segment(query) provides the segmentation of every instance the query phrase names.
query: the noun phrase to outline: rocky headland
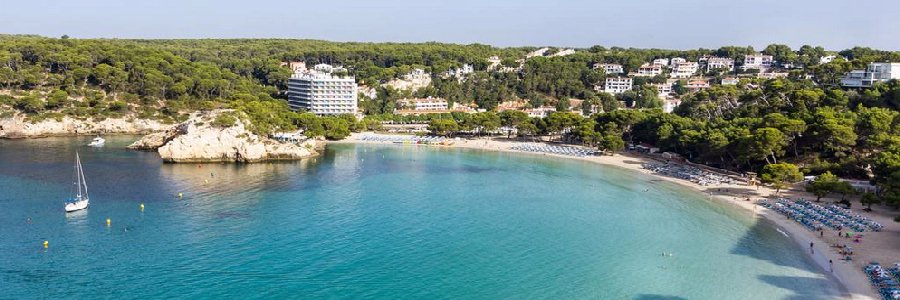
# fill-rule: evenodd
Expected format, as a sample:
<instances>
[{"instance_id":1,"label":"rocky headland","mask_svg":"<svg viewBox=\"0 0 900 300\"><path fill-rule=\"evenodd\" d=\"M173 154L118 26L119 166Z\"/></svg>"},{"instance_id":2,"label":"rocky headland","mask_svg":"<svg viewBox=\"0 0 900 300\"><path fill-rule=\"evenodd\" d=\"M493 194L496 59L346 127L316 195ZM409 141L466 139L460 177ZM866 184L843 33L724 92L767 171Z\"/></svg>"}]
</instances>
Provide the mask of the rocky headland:
<instances>
[{"instance_id":1,"label":"rocky headland","mask_svg":"<svg viewBox=\"0 0 900 300\"><path fill-rule=\"evenodd\" d=\"M247 163L268 161L291 160L303 159L317 155L316 149L321 143L314 139L307 139L297 142L283 142L267 137L257 135L248 130L246 121L239 117L229 126L223 126L214 121L223 113L235 114L228 110L215 110L217 111L195 113L186 121L179 124L168 130L148 134L128 147L130 149L149 151L157 151L164 162L177 163L222 162L234 162Z\"/></svg>"}]
</instances>

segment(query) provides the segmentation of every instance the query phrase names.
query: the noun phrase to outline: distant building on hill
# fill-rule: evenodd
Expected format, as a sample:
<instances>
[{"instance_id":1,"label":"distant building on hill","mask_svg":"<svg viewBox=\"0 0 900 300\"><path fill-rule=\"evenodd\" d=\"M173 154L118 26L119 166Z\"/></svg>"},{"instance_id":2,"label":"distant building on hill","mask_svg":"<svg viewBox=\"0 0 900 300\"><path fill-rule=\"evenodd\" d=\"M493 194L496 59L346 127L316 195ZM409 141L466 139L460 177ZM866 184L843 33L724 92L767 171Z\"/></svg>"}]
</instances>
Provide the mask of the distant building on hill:
<instances>
[{"instance_id":1,"label":"distant building on hill","mask_svg":"<svg viewBox=\"0 0 900 300\"><path fill-rule=\"evenodd\" d=\"M632 90L633 84L633 79L629 77L608 77L606 79L604 87L602 91L613 94L617 94Z\"/></svg>"},{"instance_id":2,"label":"distant building on hill","mask_svg":"<svg viewBox=\"0 0 900 300\"><path fill-rule=\"evenodd\" d=\"M854 70L846 74L841 79L842 86L847 87L872 87L875 83L888 81L892 79L900 79L900 63L876 63L870 63L865 70Z\"/></svg>"},{"instance_id":3,"label":"distant building on hill","mask_svg":"<svg viewBox=\"0 0 900 300\"><path fill-rule=\"evenodd\" d=\"M528 117L537 118L543 118L547 117L550 113L557 111L554 107L550 106L542 106L536 108L526 109L525 112L530 116Z\"/></svg>"},{"instance_id":4,"label":"distant building on hill","mask_svg":"<svg viewBox=\"0 0 900 300\"><path fill-rule=\"evenodd\" d=\"M683 63L687 62L687 60L683 58L679 57L674 57L676 58L672 58L669 63L671 67L672 66L675 66L681 63Z\"/></svg>"},{"instance_id":5,"label":"distant building on hill","mask_svg":"<svg viewBox=\"0 0 900 300\"><path fill-rule=\"evenodd\" d=\"M304 109L319 115L356 114L358 105L358 87L353 76L338 76L325 72L313 70L293 74L288 81L288 105L294 111Z\"/></svg>"},{"instance_id":6,"label":"distant building on hill","mask_svg":"<svg viewBox=\"0 0 900 300\"><path fill-rule=\"evenodd\" d=\"M687 88L692 91L698 91L704 89L711 87L710 86L709 82L705 79L699 78L695 78L697 79L692 79L687 82L686 87Z\"/></svg>"},{"instance_id":7,"label":"distant building on hill","mask_svg":"<svg viewBox=\"0 0 900 300\"><path fill-rule=\"evenodd\" d=\"M645 64L641 66L640 66L637 72L638 73L632 74L635 76L640 76L651 77L656 76L662 74L662 66L658 65L650 64Z\"/></svg>"},{"instance_id":8,"label":"distant building on hill","mask_svg":"<svg viewBox=\"0 0 900 300\"><path fill-rule=\"evenodd\" d=\"M735 65L734 59L730 58L722 57L709 57L705 60L706 66L706 70L708 71L720 69L725 70L730 72L734 70L734 63Z\"/></svg>"},{"instance_id":9,"label":"distant building on hill","mask_svg":"<svg viewBox=\"0 0 900 300\"><path fill-rule=\"evenodd\" d=\"M607 75L617 75L623 73L624 73L624 69L622 65L618 64L602 64L598 63L593 65L593 69L600 69L604 70Z\"/></svg>"},{"instance_id":10,"label":"distant building on hill","mask_svg":"<svg viewBox=\"0 0 900 300\"><path fill-rule=\"evenodd\" d=\"M699 64L695 62L683 62L676 65L674 65L670 74L670 78L688 78L692 76L697 72L699 68Z\"/></svg>"},{"instance_id":11,"label":"distant building on hill","mask_svg":"<svg viewBox=\"0 0 900 300\"><path fill-rule=\"evenodd\" d=\"M763 72L770 68L774 62L773 56L769 55L757 54L745 55L744 63L741 67L742 70L757 69Z\"/></svg>"},{"instance_id":12,"label":"distant building on hill","mask_svg":"<svg viewBox=\"0 0 900 300\"><path fill-rule=\"evenodd\" d=\"M737 85L739 81L738 78L732 77L726 77L721 80L721 84L724 85Z\"/></svg>"},{"instance_id":13,"label":"distant building on hill","mask_svg":"<svg viewBox=\"0 0 900 300\"><path fill-rule=\"evenodd\" d=\"M654 59L651 63L653 65L664 67L669 65L669 59L667 58L656 58L658 59Z\"/></svg>"}]
</instances>

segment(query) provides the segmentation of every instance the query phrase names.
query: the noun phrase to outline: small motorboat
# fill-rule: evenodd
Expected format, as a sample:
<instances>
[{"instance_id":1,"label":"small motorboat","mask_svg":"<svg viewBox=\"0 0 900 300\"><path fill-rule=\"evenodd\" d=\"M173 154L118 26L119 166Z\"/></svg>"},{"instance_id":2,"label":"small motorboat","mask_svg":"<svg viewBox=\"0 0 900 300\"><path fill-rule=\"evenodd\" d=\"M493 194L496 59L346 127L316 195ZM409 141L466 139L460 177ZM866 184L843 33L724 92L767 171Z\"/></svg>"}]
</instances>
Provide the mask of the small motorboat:
<instances>
[{"instance_id":1,"label":"small motorboat","mask_svg":"<svg viewBox=\"0 0 900 300\"><path fill-rule=\"evenodd\" d=\"M65 209L67 213L85 209L89 206L89 199L86 182L84 176L80 158L77 152L76 153L75 172L72 196L65 204Z\"/></svg>"},{"instance_id":2,"label":"small motorboat","mask_svg":"<svg viewBox=\"0 0 900 300\"><path fill-rule=\"evenodd\" d=\"M96 136L88 145L88 146L95 147L103 147L105 143L105 139L99 136Z\"/></svg>"}]
</instances>

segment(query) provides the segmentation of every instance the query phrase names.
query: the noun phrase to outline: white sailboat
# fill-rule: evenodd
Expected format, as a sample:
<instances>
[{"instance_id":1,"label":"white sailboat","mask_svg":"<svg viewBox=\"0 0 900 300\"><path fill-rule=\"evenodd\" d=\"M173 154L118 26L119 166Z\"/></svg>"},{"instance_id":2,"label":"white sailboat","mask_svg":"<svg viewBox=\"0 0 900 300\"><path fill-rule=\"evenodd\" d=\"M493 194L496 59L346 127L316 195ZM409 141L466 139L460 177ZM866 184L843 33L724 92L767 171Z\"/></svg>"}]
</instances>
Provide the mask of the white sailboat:
<instances>
[{"instance_id":1,"label":"white sailboat","mask_svg":"<svg viewBox=\"0 0 900 300\"><path fill-rule=\"evenodd\" d=\"M103 147L105 143L105 139L104 139L98 135L98 136L94 138L88 146L95 147Z\"/></svg>"},{"instance_id":2,"label":"white sailboat","mask_svg":"<svg viewBox=\"0 0 900 300\"><path fill-rule=\"evenodd\" d=\"M71 212L86 209L89 204L89 199L86 182L84 176L81 162L78 154L76 151L75 175L73 191L73 196L66 202L65 207L66 212Z\"/></svg>"}]
</instances>

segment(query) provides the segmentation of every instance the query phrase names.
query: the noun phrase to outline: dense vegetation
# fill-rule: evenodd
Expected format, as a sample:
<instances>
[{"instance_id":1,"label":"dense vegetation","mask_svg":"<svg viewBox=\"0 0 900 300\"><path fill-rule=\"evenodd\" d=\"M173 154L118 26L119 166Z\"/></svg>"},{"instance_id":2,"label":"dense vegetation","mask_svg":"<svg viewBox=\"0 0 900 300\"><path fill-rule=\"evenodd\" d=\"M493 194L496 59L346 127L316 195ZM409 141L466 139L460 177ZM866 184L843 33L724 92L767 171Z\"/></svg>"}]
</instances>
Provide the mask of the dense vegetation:
<instances>
[{"instance_id":1,"label":"dense vegetation","mask_svg":"<svg viewBox=\"0 0 900 300\"><path fill-rule=\"evenodd\" d=\"M692 62L704 55L731 57L740 62L743 56L757 51L750 47L728 47L682 51L593 47L562 57L536 57L519 62L532 48L497 48L484 45L340 43L309 40L88 40L26 36L0 36L0 118L20 111L33 121L66 116L81 118L129 117L179 121L192 111L231 107L246 113L258 134L304 128L308 135L339 139L353 131L379 128L381 121L428 122L434 134L511 134L513 128L523 137L542 135L564 142L579 143L617 152L630 143L648 143L691 160L728 170L760 172L763 180L777 186L797 180L797 172L873 180L882 188L878 196L864 196L868 203L884 202L900 206L900 82L887 82L868 89L850 90L837 86L839 75L875 61L900 61L900 53L857 47L835 53L807 45L795 50L783 45L770 45L761 51L774 56L789 77L770 81L744 75L737 86L716 85L700 92L690 92L680 83L673 87L683 102L672 115L657 110L662 103L649 83L664 82L665 76L635 79L635 90L615 96L594 92L594 85L603 82L607 75L590 67L595 63L620 63L628 72L655 58L683 57ZM363 97L360 106L368 116L361 121L349 116L323 118L286 109L284 91L290 71L279 64L284 61L344 65L363 85L377 89L377 98ZM421 116L393 116L397 99L411 96L445 98L452 102L477 105L484 113ZM419 67L434 75L433 85L416 91L399 91L379 85L410 71ZM526 102L528 107L555 106L560 111L542 119L533 119L520 112L493 112L500 102L512 100ZM582 99L585 113L598 106L605 112L585 117L567 111L570 98ZM462 79L441 77L440 73L465 64L472 64L476 71ZM825 180L810 191L839 194L844 188ZM489 56L498 56L504 66L518 71L489 71ZM716 83L724 76L741 76L740 70L730 74L715 70L702 74ZM832 62L820 64L819 57L830 54L840 55ZM234 123L225 117L216 124Z\"/></svg>"}]
</instances>

